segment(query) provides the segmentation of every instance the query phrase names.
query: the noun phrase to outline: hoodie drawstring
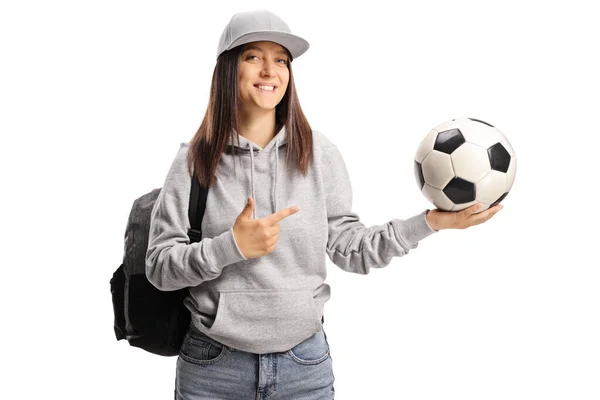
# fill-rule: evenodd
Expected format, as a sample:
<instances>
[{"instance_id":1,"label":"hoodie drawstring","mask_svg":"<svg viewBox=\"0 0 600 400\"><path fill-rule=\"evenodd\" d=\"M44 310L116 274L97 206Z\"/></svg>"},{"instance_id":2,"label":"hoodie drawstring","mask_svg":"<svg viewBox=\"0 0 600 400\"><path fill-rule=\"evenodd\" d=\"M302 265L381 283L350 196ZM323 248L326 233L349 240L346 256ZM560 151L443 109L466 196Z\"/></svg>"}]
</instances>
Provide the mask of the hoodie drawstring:
<instances>
[{"instance_id":1,"label":"hoodie drawstring","mask_svg":"<svg viewBox=\"0 0 600 400\"><path fill-rule=\"evenodd\" d=\"M251 175L251 195L254 201L254 207L252 217L252 219L257 219L255 218L256 204L256 200L254 188L254 151L250 143L248 143L249 151L250 149L251 163L250 173Z\"/></svg>"},{"instance_id":2,"label":"hoodie drawstring","mask_svg":"<svg viewBox=\"0 0 600 400\"><path fill-rule=\"evenodd\" d=\"M273 199L273 203L274 207L273 212L274 214L277 210L277 194L276 196L277 187L278 171L279 159L278 155L279 151L279 141L280 139L278 138L275 144L274 148L276 159L276 164L274 174L274 179L273 177L274 182L272 195Z\"/></svg>"},{"instance_id":3,"label":"hoodie drawstring","mask_svg":"<svg viewBox=\"0 0 600 400\"><path fill-rule=\"evenodd\" d=\"M274 182L272 193L272 199L273 209L272 213L276 212L277 208L277 195L276 197L277 185L278 173L279 159L278 155L279 151L279 137L275 143L274 150L276 159L275 163L274 176L273 178ZM253 214L252 218L256 220L256 199L255 195L254 174L254 169L255 165L254 158L254 150L249 142L248 147L250 151L251 160L250 177L251 191L251 195L255 202L255 206L253 210Z\"/></svg>"}]
</instances>

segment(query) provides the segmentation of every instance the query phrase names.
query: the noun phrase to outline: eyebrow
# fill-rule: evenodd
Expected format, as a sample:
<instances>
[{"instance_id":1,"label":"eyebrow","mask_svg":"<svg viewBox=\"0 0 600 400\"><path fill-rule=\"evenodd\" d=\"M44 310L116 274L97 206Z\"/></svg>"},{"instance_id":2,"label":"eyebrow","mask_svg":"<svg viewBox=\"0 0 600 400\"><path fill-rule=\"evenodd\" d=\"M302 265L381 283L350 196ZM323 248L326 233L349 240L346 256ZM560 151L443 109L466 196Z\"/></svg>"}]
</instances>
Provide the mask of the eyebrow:
<instances>
[{"instance_id":1,"label":"eyebrow","mask_svg":"<svg viewBox=\"0 0 600 400\"><path fill-rule=\"evenodd\" d=\"M252 45L245 48L244 51L245 52L249 50L255 50L259 51L264 52L264 50L258 47ZM286 55L287 55L287 52L283 51L285 50L281 50L276 53L280 54L278 53L282 53Z\"/></svg>"}]
</instances>

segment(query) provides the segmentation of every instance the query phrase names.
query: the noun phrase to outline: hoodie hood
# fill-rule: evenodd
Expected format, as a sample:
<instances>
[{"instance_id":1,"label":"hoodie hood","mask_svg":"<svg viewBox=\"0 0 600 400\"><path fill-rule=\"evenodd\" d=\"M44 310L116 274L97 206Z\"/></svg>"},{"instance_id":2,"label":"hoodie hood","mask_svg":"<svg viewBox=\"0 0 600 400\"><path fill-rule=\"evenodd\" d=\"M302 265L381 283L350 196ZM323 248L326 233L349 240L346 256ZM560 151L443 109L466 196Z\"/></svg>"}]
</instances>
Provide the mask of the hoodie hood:
<instances>
[{"instance_id":1,"label":"hoodie hood","mask_svg":"<svg viewBox=\"0 0 600 400\"><path fill-rule=\"evenodd\" d=\"M277 203L277 183L279 172L279 148L288 143L285 126L283 126L267 145L263 148L244 137L238 134L239 146L235 139L229 138L227 151L230 152L234 146L243 152L242 153L250 153L251 165L247 184L248 190L248 196L251 196L255 202L252 219L256 219L255 215L258 203L256 201L254 178L255 166L254 154L263 153L267 153L272 163L274 163L274 168L271 168L274 175L273 179L274 183L271 194L272 198L273 209L270 213L274 213L278 210Z\"/></svg>"}]
</instances>

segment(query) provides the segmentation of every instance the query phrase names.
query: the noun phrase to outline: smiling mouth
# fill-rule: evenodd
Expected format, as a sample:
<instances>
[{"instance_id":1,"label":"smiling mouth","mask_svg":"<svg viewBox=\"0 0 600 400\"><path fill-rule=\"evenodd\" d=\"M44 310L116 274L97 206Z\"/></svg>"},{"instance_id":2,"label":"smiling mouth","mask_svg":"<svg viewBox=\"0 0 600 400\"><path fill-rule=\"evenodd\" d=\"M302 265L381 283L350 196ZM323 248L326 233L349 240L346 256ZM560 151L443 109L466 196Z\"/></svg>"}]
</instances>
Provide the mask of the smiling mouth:
<instances>
[{"instance_id":1,"label":"smiling mouth","mask_svg":"<svg viewBox=\"0 0 600 400\"><path fill-rule=\"evenodd\" d=\"M254 87L258 89L260 92L267 93L272 93L276 92L277 88L276 86L270 86L254 85Z\"/></svg>"}]
</instances>

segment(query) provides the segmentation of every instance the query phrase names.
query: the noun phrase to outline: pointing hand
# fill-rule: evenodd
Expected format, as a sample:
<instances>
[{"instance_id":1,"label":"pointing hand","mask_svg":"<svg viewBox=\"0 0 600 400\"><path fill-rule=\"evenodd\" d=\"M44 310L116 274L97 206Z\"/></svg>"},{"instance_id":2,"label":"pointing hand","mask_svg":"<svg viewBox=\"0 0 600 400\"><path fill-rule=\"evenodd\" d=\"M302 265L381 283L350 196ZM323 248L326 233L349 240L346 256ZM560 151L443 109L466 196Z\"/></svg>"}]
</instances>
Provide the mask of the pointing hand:
<instances>
[{"instance_id":1,"label":"pointing hand","mask_svg":"<svg viewBox=\"0 0 600 400\"><path fill-rule=\"evenodd\" d=\"M299 211L299 207L294 206L282 209L268 216L255 220L251 219L253 208L254 210L254 200L250 196L246 205L237 218L233 227L233 232L235 240L242 254L247 258L255 258L263 256L273 251L276 246L280 229L278 222L291 215Z\"/></svg>"}]
</instances>

